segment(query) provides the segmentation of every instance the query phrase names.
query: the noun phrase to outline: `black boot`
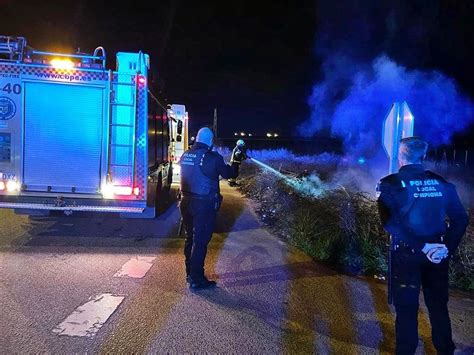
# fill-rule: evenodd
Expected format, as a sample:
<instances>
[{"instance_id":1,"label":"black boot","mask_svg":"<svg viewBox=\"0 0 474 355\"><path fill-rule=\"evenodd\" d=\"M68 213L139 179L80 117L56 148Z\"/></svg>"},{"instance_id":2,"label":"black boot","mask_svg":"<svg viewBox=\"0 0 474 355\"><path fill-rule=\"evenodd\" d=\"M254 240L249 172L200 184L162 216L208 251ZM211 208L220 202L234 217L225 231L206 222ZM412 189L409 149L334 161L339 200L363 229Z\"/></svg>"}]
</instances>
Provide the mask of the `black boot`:
<instances>
[{"instance_id":1,"label":"black boot","mask_svg":"<svg viewBox=\"0 0 474 355\"><path fill-rule=\"evenodd\" d=\"M201 279L203 280L195 281L191 281L190 284L190 289L195 290L209 289L212 288L216 287L217 283L214 281L209 280L206 278Z\"/></svg>"}]
</instances>

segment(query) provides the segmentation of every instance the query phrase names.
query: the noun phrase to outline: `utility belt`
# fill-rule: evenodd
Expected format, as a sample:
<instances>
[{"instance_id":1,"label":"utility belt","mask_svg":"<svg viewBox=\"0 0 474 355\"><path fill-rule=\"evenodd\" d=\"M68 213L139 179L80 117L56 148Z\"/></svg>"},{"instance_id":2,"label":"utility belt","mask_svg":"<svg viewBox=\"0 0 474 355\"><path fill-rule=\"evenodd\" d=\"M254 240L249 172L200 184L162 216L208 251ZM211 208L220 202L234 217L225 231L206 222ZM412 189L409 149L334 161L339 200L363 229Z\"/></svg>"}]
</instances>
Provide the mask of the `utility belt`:
<instances>
[{"instance_id":1,"label":"utility belt","mask_svg":"<svg viewBox=\"0 0 474 355\"><path fill-rule=\"evenodd\" d=\"M206 195L192 193L190 192L180 191L182 197L183 197L195 199L206 200L210 200L215 198L219 195L217 192L215 193L206 194Z\"/></svg>"},{"instance_id":2,"label":"utility belt","mask_svg":"<svg viewBox=\"0 0 474 355\"><path fill-rule=\"evenodd\" d=\"M402 251L412 253L414 254L415 252L414 248L413 248L403 241L399 240L395 240L393 243L392 248L393 251ZM442 235L438 235L431 238L426 238L426 243L444 243L444 239L445 235L443 233Z\"/></svg>"},{"instance_id":3,"label":"utility belt","mask_svg":"<svg viewBox=\"0 0 474 355\"><path fill-rule=\"evenodd\" d=\"M414 254L415 252L415 250L403 241L397 241L399 242L395 242L392 246L392 251L401 251L410 253Z\"/></svg>"},{"instance_id":4,"label":"utility belt","mask_svg":"<svg viewBox=\"0 0 474 355\"><path fill-rule=\"evenodd\" d=\"M202 200L212 202L214 202L214 210L217 211L220 209L222 203L223 197L220 193L217 192L204 195L192 193L190 192L180 191L178 197L179 201L183 198L189 199Z\"/></svg>"}]
</instances>

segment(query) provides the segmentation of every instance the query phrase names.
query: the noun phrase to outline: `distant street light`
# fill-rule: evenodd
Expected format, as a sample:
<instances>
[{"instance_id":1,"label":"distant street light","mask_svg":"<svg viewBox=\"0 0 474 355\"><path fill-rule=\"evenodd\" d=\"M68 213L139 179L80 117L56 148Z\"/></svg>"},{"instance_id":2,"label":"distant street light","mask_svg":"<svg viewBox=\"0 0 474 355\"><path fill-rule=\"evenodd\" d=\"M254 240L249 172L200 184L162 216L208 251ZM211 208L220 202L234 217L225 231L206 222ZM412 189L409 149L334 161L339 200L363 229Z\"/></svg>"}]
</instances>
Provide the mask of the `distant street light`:
<instances>
[{"instance_id":1,"label":"distant street light","mask_svg":"<svg viewBox=\"0 0 474 355\"><path fill-rule=\"evenodd\" d=\"M241 136L245 136L246 135L245 132L240 132L240 133Z\"/></svg>"},{"instance_id":2,"label":"distant street light","mask_svg":"<svg viewBox=\"0 0 474 355\"><path fill-rule=\"evenodd\" d=\"M270 137L271 139L272 135L271 133L267 133L266 135L269 139Z\"/></svg>"},{"instance_id":3,"label":"distant street light","mask_svg":"<svg viewBox=\"0 0 474 355\"><path fill-rule=\"evenodd\" d=\"M234 136L238 136L238 133L236 132L234 132Z\"/></svg>"},{"instance_id":4,"label":"distant street light","mask_svg":"<svg viewBox=\"0 0 474 355\"><path fill-rule=\"evenodd\" d=\"M278 134L276 133L275 132L274 137L278 137Z\"/></svg>"}]
</instances>

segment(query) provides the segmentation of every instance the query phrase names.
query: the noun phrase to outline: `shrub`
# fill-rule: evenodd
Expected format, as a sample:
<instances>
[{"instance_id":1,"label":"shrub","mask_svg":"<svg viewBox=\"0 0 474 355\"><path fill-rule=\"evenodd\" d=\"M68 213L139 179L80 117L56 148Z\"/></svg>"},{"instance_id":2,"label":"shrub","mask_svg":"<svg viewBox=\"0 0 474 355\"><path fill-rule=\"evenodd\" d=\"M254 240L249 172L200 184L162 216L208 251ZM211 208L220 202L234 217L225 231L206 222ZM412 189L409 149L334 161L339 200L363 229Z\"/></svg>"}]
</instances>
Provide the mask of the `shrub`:
<instances>
[{"instance_id":1,"label":"shrub","mask_svg":"<svg viewBox=\"0 0 474 355\"><path fill-rule=\"evenodd\" d=\"M474 290L474 239L473 216L471 212L470 221L466 234L462 240L456 253L450 262L450 283L455 286L467 290Z\"/></svg>"}]
</instances>

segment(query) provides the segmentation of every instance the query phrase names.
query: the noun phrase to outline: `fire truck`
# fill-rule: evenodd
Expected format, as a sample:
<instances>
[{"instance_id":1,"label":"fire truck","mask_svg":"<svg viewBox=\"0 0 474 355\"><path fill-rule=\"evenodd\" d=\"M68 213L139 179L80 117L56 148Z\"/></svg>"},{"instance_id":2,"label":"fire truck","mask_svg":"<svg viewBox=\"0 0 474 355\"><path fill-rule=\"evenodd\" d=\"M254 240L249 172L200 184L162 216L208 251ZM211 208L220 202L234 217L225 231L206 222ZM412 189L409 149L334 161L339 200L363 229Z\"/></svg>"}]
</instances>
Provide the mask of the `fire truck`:
<instances>
[{"instance_id":1,"label":"fire truck","mask_svg":"<svg viewBox=\"0 0 474 355\"><path fill-rule=\"evenodd\" d=\"M46 212L56 210L63 211L67 214L77 211L116 212L125 217L153 218L161 202L166 199L172 180L172 162L170 158L170 122L166 109L152 92L149 86L150 59L146 53L116 53L116 71L106 69L106 53L103 47L97 47L92 54L75 53L71 54L37 51L28 46L25 39L21 37L0 36L0 207L13 209L19 213Z\"/></svg>"},{"instance_id":2,"label":"fire truck","mask_svg":"<svg viewBox=\"0 0 474 355\"><path fill-rule=\"evenodd\" d=\"M179 162L182 155L188 148L188 143L189 139L188 134L188 114L185 105L177 104L172 104L167 111L170 120L171 140L171 157L173 164L173 177L172 179L173 183L179 183L180 179L180 167Z\"/></svg>"}]
</instances>

